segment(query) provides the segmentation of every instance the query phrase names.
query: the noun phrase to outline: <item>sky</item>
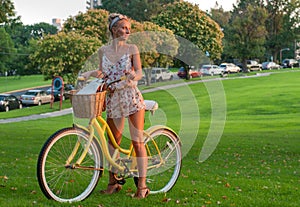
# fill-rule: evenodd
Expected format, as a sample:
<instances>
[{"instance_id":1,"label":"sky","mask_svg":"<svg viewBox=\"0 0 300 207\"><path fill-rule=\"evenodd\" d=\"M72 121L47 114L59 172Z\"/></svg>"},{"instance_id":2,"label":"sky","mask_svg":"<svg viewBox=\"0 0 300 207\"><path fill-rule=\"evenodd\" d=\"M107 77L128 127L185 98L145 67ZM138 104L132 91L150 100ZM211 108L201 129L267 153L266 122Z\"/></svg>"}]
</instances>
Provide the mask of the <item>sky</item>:
<instances>
[{"instance_id":1,"label":"sky","mask_svg":"<svg viewBox=\"0 0 300 207\"><path fill-rule=\"evenodd\" d=\"M21 16L21 20L25 25L29 25L37 23L44 22L52 24L52 19L55 18L61 19L62 21L66 20L69 16L73 16L77 15L79 11L86 12L86 0L11 0L14 4L17 16ZM236 0L186 0L194 4L198 4L200 9L204 11L209 10L214 7L217 1L219 5L221 5L225 11L230 11L233 7L232 5L236 3Z\"/></svg>"}]
</instances>

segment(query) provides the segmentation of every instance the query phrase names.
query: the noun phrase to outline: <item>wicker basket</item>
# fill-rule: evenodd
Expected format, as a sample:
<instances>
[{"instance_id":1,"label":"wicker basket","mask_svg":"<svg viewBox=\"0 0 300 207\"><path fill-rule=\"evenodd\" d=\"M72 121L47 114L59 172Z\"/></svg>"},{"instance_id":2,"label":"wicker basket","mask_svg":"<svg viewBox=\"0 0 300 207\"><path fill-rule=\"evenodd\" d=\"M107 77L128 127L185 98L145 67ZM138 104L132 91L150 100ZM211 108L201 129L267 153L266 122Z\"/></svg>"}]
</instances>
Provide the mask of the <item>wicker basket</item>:
<instances>
[{"instance_id":1,"label":"wicker basket","mask_svg":"<svg viewBox=\"0 0 300 207\"><path fill-rule=\"evenodd\" d=\"M73 109L74 116L78 118L95 118L93 117L101 116L103 110L105 98L106 91L102 92L98 92L95 94L87 94L89 95L79 94L73 93L71 96L71 101Z\"/></svg>"}]
</instances>

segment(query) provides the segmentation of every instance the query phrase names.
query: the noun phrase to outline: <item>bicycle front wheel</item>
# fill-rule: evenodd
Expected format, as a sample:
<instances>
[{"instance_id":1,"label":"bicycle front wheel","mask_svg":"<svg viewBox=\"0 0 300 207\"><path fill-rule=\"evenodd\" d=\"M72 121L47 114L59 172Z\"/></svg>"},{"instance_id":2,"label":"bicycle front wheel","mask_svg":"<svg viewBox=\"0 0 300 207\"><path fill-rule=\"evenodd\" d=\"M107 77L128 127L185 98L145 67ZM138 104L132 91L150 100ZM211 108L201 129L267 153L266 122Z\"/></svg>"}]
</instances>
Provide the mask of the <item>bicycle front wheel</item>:
<instances>
[{"instance_id":1,"label":"bicycle front wheel","mask_svg":"<svg viewBox=\"0 0 300 207\"><path fill-rule=\"evenodd\" d=\"M174 186L179 176L181 167L181 150L180 141L176 134L167 128L159 128L151 133L150 137L145 140L145 144L148 155L148 169L146 181L147 186L150 188L151 194L167 192Z\"/></svg>"},{"instance_id":2,"label":"bicycle front wheel","mask_svg":"<svg viewBox=\"0 0 300 207\"><path fill-rule=\"evenodd\" d=\"M92 141L88 151L80 166L73 165L81 155L86 145L89 138L89 133L83 129L75 128L66 128L58 131L49 138L44 145L38 157L37 170L37 176L40 188L46 197L61 202L74 202L83 200L89 196L95 188L102 173L103 159L99 144L95 138Z\"/></svg>"}]
</instances>

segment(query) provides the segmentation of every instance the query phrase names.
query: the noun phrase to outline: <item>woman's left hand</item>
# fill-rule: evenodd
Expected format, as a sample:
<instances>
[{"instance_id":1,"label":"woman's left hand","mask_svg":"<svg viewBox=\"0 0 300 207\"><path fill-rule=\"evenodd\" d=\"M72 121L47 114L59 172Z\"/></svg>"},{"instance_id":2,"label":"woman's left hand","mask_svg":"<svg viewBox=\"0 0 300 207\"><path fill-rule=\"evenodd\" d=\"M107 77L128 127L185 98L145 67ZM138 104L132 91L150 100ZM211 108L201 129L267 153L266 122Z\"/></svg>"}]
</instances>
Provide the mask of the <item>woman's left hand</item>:
<instances>
[{"instance_id":1,"label":"woman's left hand","mask_svg":"<svg viewBox=\"0 0 300 207\"><path fill-rule=\"evenodd\" d=\"M134 80L136 76L136 73L133 71L129 72L131 73L126 74L128 80Z\"/></svg>"}]
</instances>

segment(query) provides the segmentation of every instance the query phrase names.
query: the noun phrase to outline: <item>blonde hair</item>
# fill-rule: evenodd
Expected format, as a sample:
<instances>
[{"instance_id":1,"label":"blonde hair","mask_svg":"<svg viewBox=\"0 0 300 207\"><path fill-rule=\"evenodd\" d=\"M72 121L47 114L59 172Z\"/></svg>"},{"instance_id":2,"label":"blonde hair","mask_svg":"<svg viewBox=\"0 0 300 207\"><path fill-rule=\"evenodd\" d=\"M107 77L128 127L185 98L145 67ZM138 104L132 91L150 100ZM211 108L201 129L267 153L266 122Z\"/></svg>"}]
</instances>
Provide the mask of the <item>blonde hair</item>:
<instances>
[{"instance_id":1,"label":"blonde hair","mask_svg":"<svg viewBox=\"0 0 300 207\"><path fill-rule=\"evenodd\" d=\"M109 15L108 20L109 24L108 28L111 33L112 33L112 28L115 27L120 20L124 20L124 19L128 21L129 21L128 17L125 15L124 15L117 13L113 13Z\"/></svg>"}]
</instances>

